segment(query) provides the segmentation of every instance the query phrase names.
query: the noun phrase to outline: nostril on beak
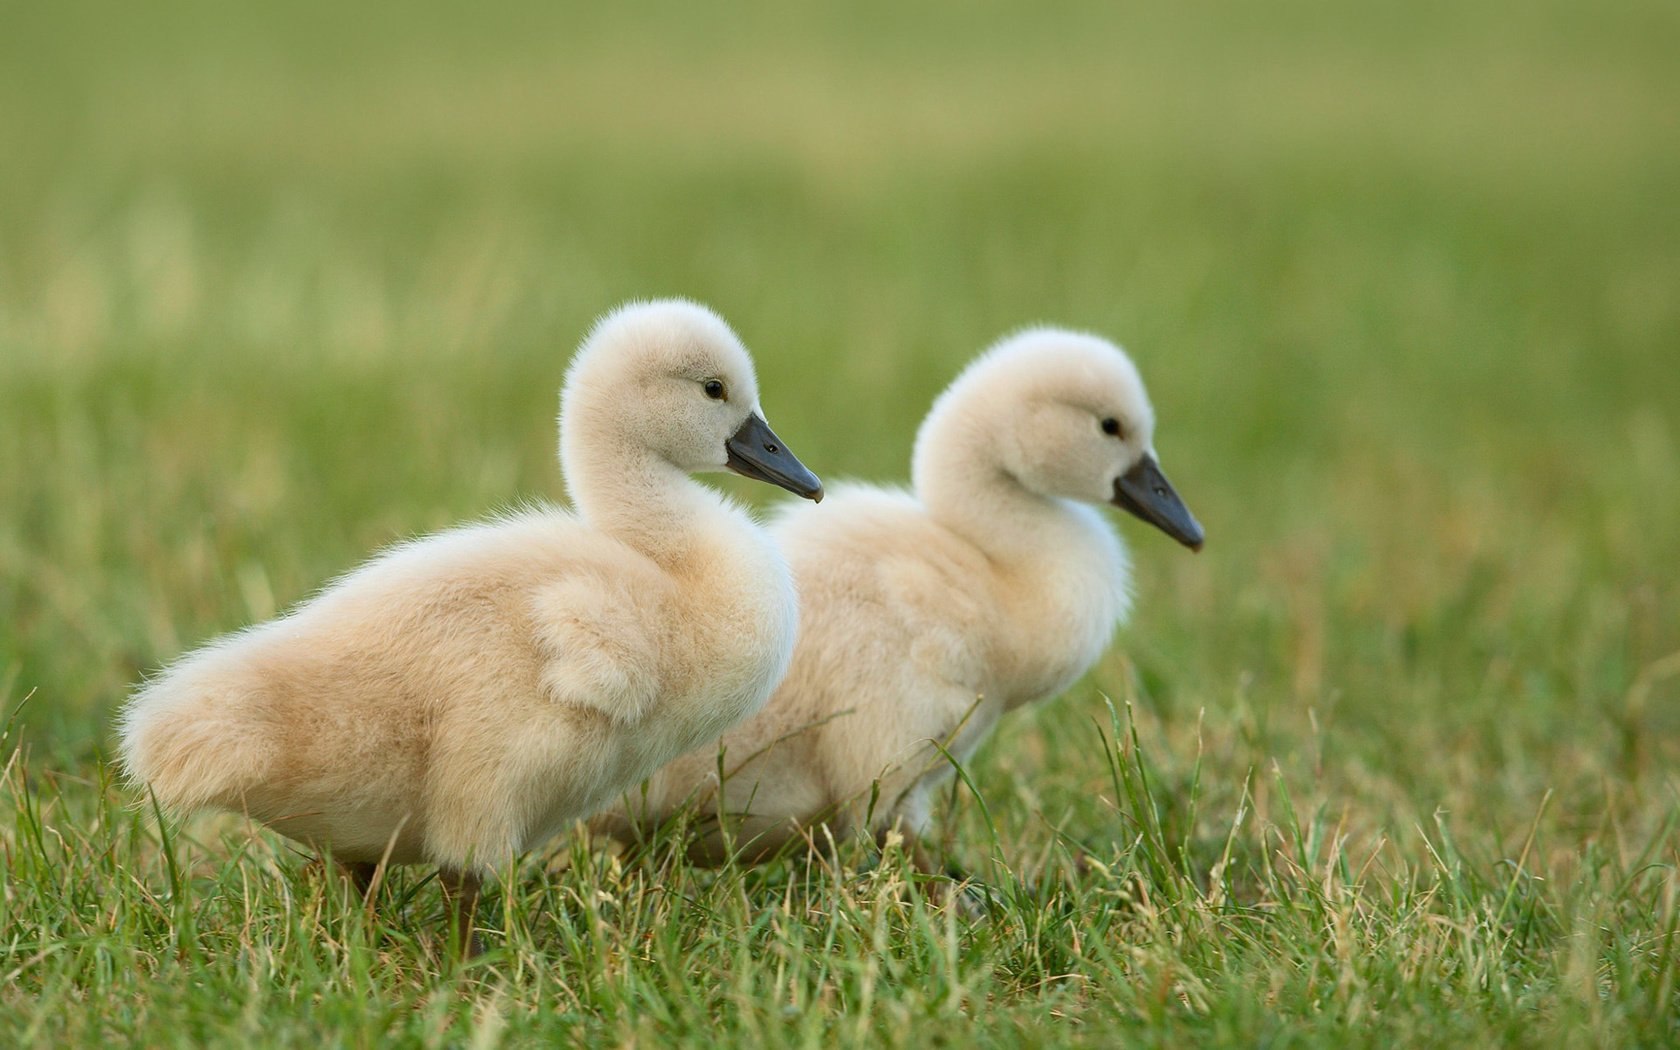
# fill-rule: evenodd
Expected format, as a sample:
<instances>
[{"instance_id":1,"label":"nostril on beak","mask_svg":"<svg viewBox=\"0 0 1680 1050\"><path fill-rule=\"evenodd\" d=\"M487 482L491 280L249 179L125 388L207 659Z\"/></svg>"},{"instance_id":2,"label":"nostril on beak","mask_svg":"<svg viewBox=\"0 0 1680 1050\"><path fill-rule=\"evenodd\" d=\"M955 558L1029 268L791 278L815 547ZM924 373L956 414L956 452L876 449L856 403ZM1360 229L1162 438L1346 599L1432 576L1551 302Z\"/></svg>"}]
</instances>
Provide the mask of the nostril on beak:
<instances>
[{"instance_id":1,"label":"nostril on beak","mask_svg":"<svg viewBox=\"0 0 1680 1050\"><path fill-rule=\"evenodd\" d=\"M765 445L766 451L771 454L775 454L780 451L779 447L773 443L769 443Z\"/></svg>"}]
</instances>

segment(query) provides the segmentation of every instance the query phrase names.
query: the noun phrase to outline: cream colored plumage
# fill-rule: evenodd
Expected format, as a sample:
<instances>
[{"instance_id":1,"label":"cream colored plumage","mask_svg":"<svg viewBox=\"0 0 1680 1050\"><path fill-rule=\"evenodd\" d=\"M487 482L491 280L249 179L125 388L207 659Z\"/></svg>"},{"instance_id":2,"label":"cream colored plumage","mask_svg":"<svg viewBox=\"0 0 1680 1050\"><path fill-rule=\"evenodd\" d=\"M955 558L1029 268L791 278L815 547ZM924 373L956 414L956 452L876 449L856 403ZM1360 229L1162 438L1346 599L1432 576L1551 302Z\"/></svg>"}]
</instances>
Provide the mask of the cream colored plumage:
<instances>
[{"instance_id":1,"label":"cream colored plumage","mask_svg":"<svg viewBox=\"0 0 1680 1050\"><path fill-rule=\"evenodd\" d=\"M746 513L687 474L729 467L819 499L820 486L763 425L752 362L730 329L709 310L679 300L624 306L598 322L567 373L561 415L561 459L575 510L535 508L406 543L371 560L285 616L224 638L186 656L137 690L120 720L121 752L128 771L173 811L209 806L240 811L352 864L427 861L459 875L489 870L590 813L672 757L706 742L760 708L788 666L798 614L788 569L776 545Z\"/></svg>"},{"instance_id":2,"label":"cream colored plumage","mask_svg":"<svg viewBox=\"0 0 1680 1050\"><path fill-rule=\"evenodd\" d=\"M913 838L928 821L930 792L952 772L933 742L965 761L1007 710L1061 693L1096 661L1129 608L1130 565L1117 535L1093 504L1116 502L1197 549L1203 532L1157 469L1153 447L1154 416L1137 371L1123 351L1097 336L1039 328L1010 337L976 360L936 402L919 433L913 461L913 492L856 484L839 487L818 514L789 506L771 528L793 567L801 598L802 626L792 669L764 711L723 737L724 806L732 836L748 857L762 855L823 822L837 835L897 827ZM598 830L625 837L666 818L687 800L716 793L719 745L707 745L671 763L593 822ZM695 843L697 859L717 859L724 837L714 831Z\"/></svg>"}]
</instances>

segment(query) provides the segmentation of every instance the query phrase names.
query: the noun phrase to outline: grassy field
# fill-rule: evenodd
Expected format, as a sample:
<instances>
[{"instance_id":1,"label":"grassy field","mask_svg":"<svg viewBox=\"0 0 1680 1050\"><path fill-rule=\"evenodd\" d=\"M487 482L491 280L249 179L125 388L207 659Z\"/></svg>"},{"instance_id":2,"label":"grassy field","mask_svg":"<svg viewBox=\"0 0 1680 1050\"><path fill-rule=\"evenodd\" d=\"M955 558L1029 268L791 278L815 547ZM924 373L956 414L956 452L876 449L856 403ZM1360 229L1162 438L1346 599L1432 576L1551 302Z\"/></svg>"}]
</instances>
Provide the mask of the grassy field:
<instances>
[{"instance_id":1,"label":"grassy field","mask_svg":"<svg viewBox=\"0 0 1680 1050\"><path fill-rule=\"evenodd\" d=\"M481 5L89 5L9 5L0 17L0 974L0 1045L530 1045L572 1038L597 1045L1657 1045L1680 1041L1680 67L1680 9L1660 0L1443 4L849 4L845 16L797 7ZM718 307L754 350L776 429L825 477L903 478L912 434L930 399L970 355L1008 328L1042 320L1098 329L1131 347L1153 390L1164 462L1210 534L1200 557L1126 521L1139 572L1138 613L1109 656L1069 695L1009 723L948 802L945 850L981 877L984 918L930 905L896 854L708 872L685 868L667 842L634 857L568 844L511 872L487 919L501 947L465 969L441 958L436 885L404 872L371 918L284 843L231 818L200 818L164 834L109 767L111 714L138 676L209 636L274 614L381 545L528 498L557 496L552 418L563 365L593 315L629 297L685 293Z\"/></svg>"}]
</instances>

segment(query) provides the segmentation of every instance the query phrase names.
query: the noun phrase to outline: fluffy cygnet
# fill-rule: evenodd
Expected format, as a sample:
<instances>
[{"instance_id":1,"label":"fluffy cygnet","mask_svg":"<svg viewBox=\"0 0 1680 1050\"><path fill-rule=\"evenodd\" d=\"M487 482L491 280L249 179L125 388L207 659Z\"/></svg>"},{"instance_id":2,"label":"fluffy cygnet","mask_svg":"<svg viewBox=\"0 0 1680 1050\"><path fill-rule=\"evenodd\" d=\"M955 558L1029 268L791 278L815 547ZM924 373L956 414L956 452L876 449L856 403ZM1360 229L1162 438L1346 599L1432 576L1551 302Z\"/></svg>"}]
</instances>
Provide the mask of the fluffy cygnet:
<instances>
[{"instance_id":1,"label":"fluffy cygnet","mask_svg":"<svg viewBox=\"0 0 1680 1050\"><path fill-rule=\"evenodd\" d=\"M217 807L246 813L290 837L330 852L364 884L378 862L438 864L459 912L472 906L480 875L591 813L672 758L706 743L760 708L788 667L797 627L797 603L787 563L763 527L690 473L731 469L818 501L821 485L764 423L752 361L730 328L711 311L687 301L627 305L598 321L566 374L560 418L560 457L574 509L533 508L402 544L349 573L285 616L214 641L141 686L120 717L121 754L129 772L172 811Z\"/></svg>"},{"instance_id":2,"label":"fluffy cygnet","mask_svg":"<svg viewBox=\"0 0 1680 1050\"><path fill-rule=\"evenodd\" d=\"M852 483L837 489L819 514L789 506L771 527L794 571L801 598L801 630L791 670L765 709L722 739L675 760L593 822L597 830L628 838L665 819L687 801L716 793L720 768L726 836L713 826L690 850L697 860L718 860L729 838L747 859L768 855L789 839L826 825L833 834L901 829L924 871L932 867L915 842L929 819L931 794L952 772L936 744L966 761L1005 711L1061 693L1097 660L1128 611L1130 574L1126 551L1096 504L1113 503L1198 550L1204 533L1162 474L1153 448L1154 416L1135 365L1117 346L1097 336L1040 328L1009 337L973 362L937 400L917 436L911 492Z\"/></svg>"}]
</instances>

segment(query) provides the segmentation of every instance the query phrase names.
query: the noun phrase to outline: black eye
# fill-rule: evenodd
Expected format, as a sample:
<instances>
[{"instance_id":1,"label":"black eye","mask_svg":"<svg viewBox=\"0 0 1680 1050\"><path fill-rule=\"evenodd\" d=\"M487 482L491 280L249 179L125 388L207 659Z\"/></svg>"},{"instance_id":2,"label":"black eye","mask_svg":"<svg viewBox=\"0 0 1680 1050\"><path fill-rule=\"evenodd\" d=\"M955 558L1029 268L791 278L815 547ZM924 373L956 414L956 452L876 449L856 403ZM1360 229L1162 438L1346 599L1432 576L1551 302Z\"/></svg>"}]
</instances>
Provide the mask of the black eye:
<instances>
[{"instance_id":1,"label":"black eye","mask_svg":"<svg viewBox=\"0 0 1680 1050\"><path fill-rule=\"evenodd\" d=\"M1101 428L1104 433L1113 436L1120 436L1122 432L1122 427L1118 420L1112 417L1108 417L1101 421Z\"/></svg>"},{"instance_id":2,"label":"black eye","mask_svg":"<svg viewBox=\"0 0 1680 1050\"><path fill-rule=\"evenodd\" d=\"M705 394L710 398L716 400L721 400L725 398L725 386L720 380L712 379L704 382L703 387Z\"/></svg>"}]
</instances>

